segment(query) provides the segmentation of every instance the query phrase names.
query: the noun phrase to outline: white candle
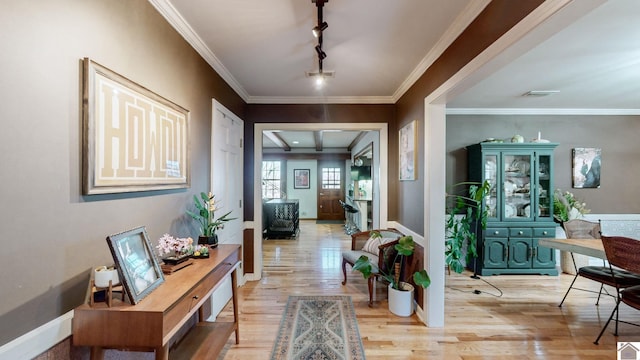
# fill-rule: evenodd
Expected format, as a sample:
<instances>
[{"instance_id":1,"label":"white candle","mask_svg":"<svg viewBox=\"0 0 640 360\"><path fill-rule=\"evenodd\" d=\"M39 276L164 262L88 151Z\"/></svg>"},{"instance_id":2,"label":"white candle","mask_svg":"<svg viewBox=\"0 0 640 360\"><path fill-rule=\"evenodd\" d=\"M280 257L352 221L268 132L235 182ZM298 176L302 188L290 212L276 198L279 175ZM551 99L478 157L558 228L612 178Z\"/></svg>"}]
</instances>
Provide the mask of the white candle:
<instances>
[{"instance_id":1,"label":"white candle","mask_svg":"<svg viewBox=\"0 0 640 360\"><path fill-rule=\"evenodd\" d=\"M539 130L538 135L538 140L542 139L541 138L541 133Z\"/></svg>"}]
</instances>

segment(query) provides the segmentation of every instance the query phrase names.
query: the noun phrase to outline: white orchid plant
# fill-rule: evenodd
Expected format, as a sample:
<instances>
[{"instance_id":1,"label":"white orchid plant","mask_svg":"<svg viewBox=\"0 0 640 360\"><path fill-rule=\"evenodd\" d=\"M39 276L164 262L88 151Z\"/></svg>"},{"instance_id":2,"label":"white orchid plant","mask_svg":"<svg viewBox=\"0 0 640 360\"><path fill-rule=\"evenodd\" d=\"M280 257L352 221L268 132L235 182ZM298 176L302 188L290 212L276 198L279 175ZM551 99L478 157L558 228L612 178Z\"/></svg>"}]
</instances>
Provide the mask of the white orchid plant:
<instances>
[{"instance_id":1,"label":"white orchid plant","mask_svg":"<svg viewBox=\"0 0 640 360\"><path fill-rule=\"evenodd\" d=\"M222 229L224 227L224 223L236 219L228 217L232 211L228 212L216 219L215 216L215 212L217 209L217 203L215 200L215 196L210 192L207 194L201 191L200 195L200 199L194 194L194 203L197 211L192 211L188 210L185 212L200 224L201 235L209 237L213 236L218 229Z\"/></svg>"},{"instance_id":2,"label":"white orchid plant","mask_svg":"<svg viewBox=\"0 0 640 360\"><path fill-rule=\"evenodd\" d=\"M159 240L157 247L156 247L161 255L172 253L179 255L184 254L188 254L192 251L193 241L192 237L184 238L176 238L170 235L165 233Z\"/></svg>"}]
</instances>

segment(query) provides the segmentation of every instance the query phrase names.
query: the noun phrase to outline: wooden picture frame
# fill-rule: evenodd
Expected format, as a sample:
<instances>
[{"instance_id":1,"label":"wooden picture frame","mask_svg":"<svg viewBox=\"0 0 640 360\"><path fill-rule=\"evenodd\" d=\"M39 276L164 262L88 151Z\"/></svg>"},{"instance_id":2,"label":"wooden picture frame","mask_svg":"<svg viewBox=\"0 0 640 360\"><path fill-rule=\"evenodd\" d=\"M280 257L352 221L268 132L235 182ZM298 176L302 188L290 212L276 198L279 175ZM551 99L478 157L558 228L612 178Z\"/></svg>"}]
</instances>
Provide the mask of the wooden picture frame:
<instances>
[{"instance_id":1,"label":"wooden picture frame","mask_svg":"<svg viewBox=\"0 0 640 360\"><path fill-rule=\"evenodd\" d=\"M83 155L82 159L83 171L83 194L87 195L186 188L190 187L189 148L189 111L138 84L85 57L83 63Z\"/></svg>"},{"instance_id":2,"label":"wooden picture frame","mask_svg":"<svg viewBox=\"0 0 640 360\"><path fill-rule=\"evenodd\" d=\"M416 169L417 135L416 128L417 124L416 120L414 120L404 126L399 131L399 181L416 180Z\"/></svg>"},{"instance_id":3,"label":"wooden picture frame","mask_svg":"<svg viewBox=\"0 0 640 360\"><path fill-rule=\"evenodd\" d=\"M310 187L310 169L294 169L294 189L309 189Z\"/></svg>"},{"instance_id":4,"label":"wooden picture frame","mask_svg":"<svg viewBox=\"0 0 640 360\"><path fill-rule=\"evenodd\" d=\"M160 266L153 252L145 227L138 227L133 229L109 236L106 239L118 270L119 277L131 303L136 304L164 282L164 276Z\"/></svg>"},{"instance_id":5,"label":"wooden picture frame","mask_svg":"<svg viewBox=\"0 0 640 360\"><path fill-rule=\"evenodd\" d=\"M572 172L573 188L600 188L601 168L601 148L574 148L572 152Z\"/></svg>"}]
</instances>

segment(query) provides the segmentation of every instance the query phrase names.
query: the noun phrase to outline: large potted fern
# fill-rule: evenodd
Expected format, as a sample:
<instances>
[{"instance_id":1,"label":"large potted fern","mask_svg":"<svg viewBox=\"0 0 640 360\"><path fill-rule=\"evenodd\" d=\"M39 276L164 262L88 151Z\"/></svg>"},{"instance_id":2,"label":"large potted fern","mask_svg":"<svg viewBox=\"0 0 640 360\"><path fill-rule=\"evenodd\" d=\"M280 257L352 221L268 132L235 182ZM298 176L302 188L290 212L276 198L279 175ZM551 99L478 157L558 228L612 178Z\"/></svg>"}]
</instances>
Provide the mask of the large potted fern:
<instances>
[{"instance_id":1,"label":"large potted fern","mask_svg":"<svg viewBox=\"0 0 640 360\"><path fill-rule=\"evenodd\" d=\"M490 183L486 180L484 183L468 182L457 183L452 186L451 192L455 192L459 187L468 187L467 195L446 194L447 202L447 213L445 245L445 262L449 269L458 273L462 273L466 265L473 264L478 255L476 246L478 233L485 229L487 224L488 213L487 209L483 206L483 201L491 189Z\"/></svg>"},{"instance_id":2,"label":"large potted fern","mask_svg":"<svg viewBox=\"0 0 640 360\"><path fill-rule=\"evenodd\" d=\"M407 258L414 253L415 243L412 236L401 236L393 247L395 254L386 269L381 269L365 255L361 255L354 264L353 271L360 271L365 279L377 274L389 283L388 288L388 296L389 310L393 313L399 316L410 316L413 312L414 286L407 282L410 275L415 284L424 288L428 287L431 281L427 272L423 269L407 275L403 278L407 267ZM379 232L373 231L371 237L381 237Z\"/></svg>"}]
</instances>

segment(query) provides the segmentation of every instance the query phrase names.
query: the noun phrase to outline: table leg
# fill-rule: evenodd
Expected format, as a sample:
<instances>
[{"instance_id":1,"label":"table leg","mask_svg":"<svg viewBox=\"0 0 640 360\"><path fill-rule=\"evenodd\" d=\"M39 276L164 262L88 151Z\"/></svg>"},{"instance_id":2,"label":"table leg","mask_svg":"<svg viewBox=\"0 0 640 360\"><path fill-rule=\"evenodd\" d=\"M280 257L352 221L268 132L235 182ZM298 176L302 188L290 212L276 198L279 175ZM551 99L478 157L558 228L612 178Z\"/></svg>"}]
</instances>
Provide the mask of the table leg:
<instances>
[{"instance_id":1,"label":"table leg","mask_svg":"<svg viewBox=\"0 0 640 360\"><path fill-rule=\"evenodd\" d=\"M92 346L90 349L90 359L93 360L102 360L104 357L104 349L101 347L96 346Z\"/></svg>"},{"instance_id":2,"label":"table leg","mask_svg":"<svg viewBox=\"0 0 640 360\"><path fill-rule=\"evenodd\" d=\"M236 277L238 272L237 267L231 275L232 283L232 290L233 308L235 327L235 332L236 344L240 343L239 329L238 312L237 289L237 281Z\"/></svg>"},{"instance_id":3,"label":"table leg","mask_svg":"<svg viewBox=\"0 0 640 360\"><path fill-rule=\"evenodd\" d=\"M168 345L166 345L161 347L155 348L155 359L158 360L168 360L169 358L169 352Z\"/></svg>"}]
</instances>

